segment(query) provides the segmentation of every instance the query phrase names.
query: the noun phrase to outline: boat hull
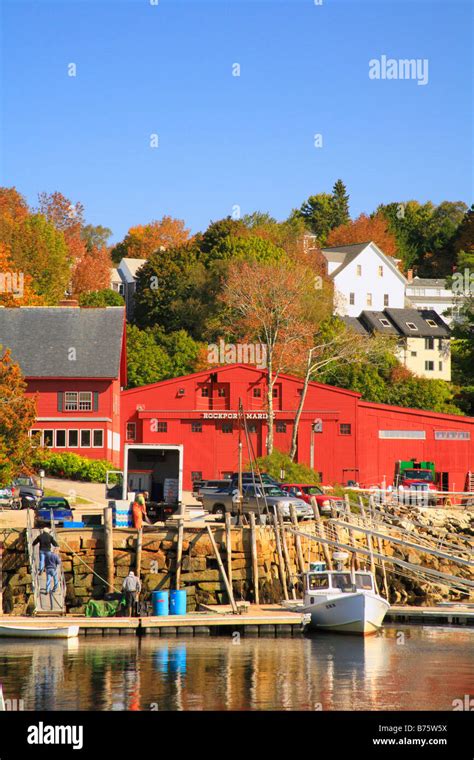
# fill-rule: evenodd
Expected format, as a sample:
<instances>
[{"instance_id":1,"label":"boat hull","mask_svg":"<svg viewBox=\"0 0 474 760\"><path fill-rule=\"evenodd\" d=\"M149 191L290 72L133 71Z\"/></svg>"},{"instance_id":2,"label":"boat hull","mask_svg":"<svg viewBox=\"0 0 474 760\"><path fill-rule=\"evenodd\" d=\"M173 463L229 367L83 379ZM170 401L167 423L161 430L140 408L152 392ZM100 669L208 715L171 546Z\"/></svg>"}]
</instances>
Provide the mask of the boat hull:
<instances>
[{"instance_id":1,"label":"boat hull","mask_svg":"<svg viewBox=\"0 0 474 760\"><path fill-rule=\"evenodd\" d=\"M319 601L316 597L313 604L305 605L304 612L311 615L310 627L318 630L365 635L375 634L382 625L384 617L390 606L388 602L376 594L370 594L366 593L341 594Z\"/></svg>"},{"instance_id":2,"label":"boat hull","mask_svg":"<svg viewBox=\"0 0 474 760\"><path fill-rule=\"evenodd\" d=\"M79 626L66 626L50 628L30 627L23 627L4 625L0 625L0 637L30 638L41 639L68 639L77 637L79 633Z\"/></svg>"}]
</instances>

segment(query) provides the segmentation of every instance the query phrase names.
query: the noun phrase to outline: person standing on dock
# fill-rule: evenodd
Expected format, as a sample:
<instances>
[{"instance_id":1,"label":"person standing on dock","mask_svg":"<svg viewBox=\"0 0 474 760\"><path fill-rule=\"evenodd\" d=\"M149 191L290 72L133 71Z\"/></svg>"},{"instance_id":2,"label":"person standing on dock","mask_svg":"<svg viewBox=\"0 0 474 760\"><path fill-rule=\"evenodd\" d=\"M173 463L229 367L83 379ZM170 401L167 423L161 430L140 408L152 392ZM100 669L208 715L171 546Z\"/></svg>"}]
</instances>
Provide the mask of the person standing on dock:
<instances>
[{"instance_id":1,"label":"person standing on dock","mask_svg":"<svg viewBox=\"0 0 474 760\"><path fill-rule=\"evenodd\" d=\"M145 498L143 494L139 493L136 498L133 504L132 509L133 525L137 530L141 530L143 522L143 518L148 524L150 521L148 518L146 510Z\"/></svg>"},{"instance_id":2,"label":"person standing on dock","mask_svg":"<svg viewBox=\"0 0 474 760\"><path fill-rule=\"evenodd\" d=\"M136 606L136 602L138 601L138 597L141 590L141 580L135 575L133 571L130 571L129 575L124 580L122 586L122 590L125 594L127 613L129 617L135 612Z\"/></svg>"},{"instance_id":3,"label":"person standing on dock","mask_svg":"<svg viewBox=\"0 0 474 760\"><path fill-rule=\"evenodd\" d=\"M58 577L57 572L61 561L56 548L52 548L54 549L45 556L46 582L46 589L45 593L49 593L51 590L51 581L54 581L54 586L52 590L53 594L58 589Z\"/></svg>"},{"instance_id":4,"label":"person standing on dock","mask_svg":"<svg viewBox=\"0 0 474 760\"><path fill-rule=\"evenodd\" d=\"M50 533L49 529L45 526L33 542L33 546L39 544L39 556L40 558L38 574L42 573L45 567L46 555L50 553L53 546L58 548L58 544L56 540Z\"/></svg>"}]
</instances>

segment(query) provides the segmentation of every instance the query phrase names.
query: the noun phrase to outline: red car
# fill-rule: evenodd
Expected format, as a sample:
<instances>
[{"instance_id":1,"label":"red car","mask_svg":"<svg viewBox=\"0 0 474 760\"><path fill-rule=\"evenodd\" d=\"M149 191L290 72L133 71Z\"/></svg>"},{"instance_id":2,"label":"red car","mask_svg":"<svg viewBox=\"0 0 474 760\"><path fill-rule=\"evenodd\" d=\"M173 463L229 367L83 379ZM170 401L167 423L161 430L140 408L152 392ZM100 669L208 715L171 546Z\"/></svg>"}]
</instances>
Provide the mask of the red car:
<instances>
[{"instance_id":1,"label":"red car","mask_svg":"<svg viewBox=\"0 0 474 760\"><path fill-rule=\"evenodd\" d=\"M301 499L310 504L311 497L315 496L320 512L330 513L332 507L336 507L338 509L342 509L344 505L343 500L337 497L327 495L318 485L310 484L287 484L289 483L279 486L293 496Z\"/></svg>"}]
</instances>

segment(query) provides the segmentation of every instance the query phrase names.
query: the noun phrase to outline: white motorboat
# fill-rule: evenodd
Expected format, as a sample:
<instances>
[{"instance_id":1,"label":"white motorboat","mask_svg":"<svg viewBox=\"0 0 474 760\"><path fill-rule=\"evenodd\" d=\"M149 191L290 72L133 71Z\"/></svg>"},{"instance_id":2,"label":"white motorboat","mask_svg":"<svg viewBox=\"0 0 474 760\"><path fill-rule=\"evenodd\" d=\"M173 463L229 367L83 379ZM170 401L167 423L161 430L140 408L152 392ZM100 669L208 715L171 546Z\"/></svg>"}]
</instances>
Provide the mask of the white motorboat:
<instances>
[{"instance_id":1,"label":"white motorboat","mask_svg":"<svg viewBox=\"0 0 474 760\"><path fill-rule=\"evenodd\" d=\"M310 627L319 630L367 635L377 633L390 606L388 602L377 593L373 574L368 571L347 571L343 569L328 571L324 562L311 563L310 571L304 574L304 599L302 612L311 616Z\"/></svg>"},{"instance_id":2,"label":"white motorboat","mask_svg":"<svg viewBox=\"0 0 474 760\"><path fill-rule=\"evenodd\" d=\"M0 628L0 637L30 638L41 639L68 639L77 637L79 634L79 625L71 626L41 627L6 625L1 623Z\"/></svg>"}]
</instances>

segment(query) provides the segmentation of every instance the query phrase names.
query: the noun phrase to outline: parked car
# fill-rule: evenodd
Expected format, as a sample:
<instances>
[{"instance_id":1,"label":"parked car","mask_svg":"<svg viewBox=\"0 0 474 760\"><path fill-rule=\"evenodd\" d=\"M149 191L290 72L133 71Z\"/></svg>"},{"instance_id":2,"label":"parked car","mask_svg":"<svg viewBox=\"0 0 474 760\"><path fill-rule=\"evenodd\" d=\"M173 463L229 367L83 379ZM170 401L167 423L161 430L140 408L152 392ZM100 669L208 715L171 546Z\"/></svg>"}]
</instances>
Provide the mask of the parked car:
<instances>
[{"instance_id":1,"label":"parked car","mask_svg":"<svg viewBox=\"0 0 474 760\"><path fill-rule=\"evenodd\" d=\"M21 501L19 488L13 485L5 486L7 487L0 488L0 508L7 509L21 509Z\"/></svg>"},{"instance_id":2,"label":"parked car","mask_svg":"<svg viewBox=\"0 0 474 760\"><path fill-rule=\"evenodd\" d=\"M272 484L256 485L243 485L243 496L242 509L244 514L252 513L267 516L273 513L275 507L280 509L284 519L290 519L291 515L290 506L295 505L297 519L307 519L313 516L312 510L303 500L296 498L289 498L287 493L277 485ZM239 514L239 490L231 486L226 490L210 493L203 493L201 498L204 511L223 517L226 512L234 516Z\"/></svg>"},{"instance_id":3,"label":"parked car","mask_svg":"<svg viewBox=\"0 0 474 760\"><path fill-rule=\"evenodd\" d=\"M344 503L342 499L326 494L319 485L309 484L290 484L286 483L281 485L282 489L292 496L299 498L308 504L311 504L311 497L315 498L321 513L330 513L333 507L339 510L343 509Z\"/></svg>"},{"instance_id":4,"label":"parked car","mask_svg":"<svg viewBox=\"0 0 474 760\"><path fill-rule=\"evenodd\" d=\"M62 497L43 497L38 503L35 515L35 527L51 526L51 520L57 527L73 521L73 509L66 498Z\"/></svg>"},{"instance_id":5,"label":"parked car","mask_svg":"<svg viewBox=\"0 0 474 760\"><path fill-rule=\"evenodd\" d=\"M33 476L21 475L13 481L13 485L19 489L19 491L21 502L21 507L25 508L28 506L35 506L35 503L39 501L44 495L44 491ZM25 499L32 496L33 502L29 499Z\"/></svg>"},{"instance_id":6,"label":"parked car","mask_svg":"<svg viewBox=\"0 0 474 760\"><path fill-rule=\"evenodd\" d=\"M266 473L264 472L259 475L255 472L242 472L242 485L252 485L255 483L259 485L261 481L264 484L269 484L280 485L279 481L278 481ZM239 476L237 472L234 472L230 479L230 484L234 487L238 487Z\"/></svg>"}]
</instances>

